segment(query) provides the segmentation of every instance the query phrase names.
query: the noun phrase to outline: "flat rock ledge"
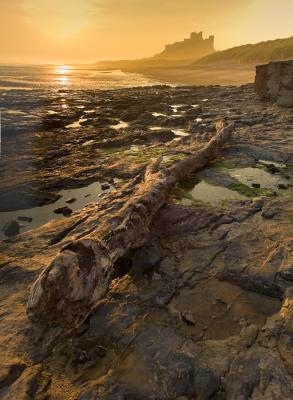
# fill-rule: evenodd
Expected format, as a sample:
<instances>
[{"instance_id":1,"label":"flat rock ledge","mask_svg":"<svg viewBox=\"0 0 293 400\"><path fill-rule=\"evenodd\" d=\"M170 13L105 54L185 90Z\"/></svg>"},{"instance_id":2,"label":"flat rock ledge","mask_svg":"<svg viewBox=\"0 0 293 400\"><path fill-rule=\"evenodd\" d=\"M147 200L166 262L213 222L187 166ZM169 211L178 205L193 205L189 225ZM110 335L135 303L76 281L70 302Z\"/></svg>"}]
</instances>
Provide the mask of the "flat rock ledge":
<instances>
[{"instance_id":1,"label":"flat rock ledge","mask_svg":"<svg viewBox=\"0 0 293 400\"><path fill-rule=\"evenodd\" d=\"M65 217L57 218L38 228L23 232L0 243L0 400L278 400L293 400L293 204L293 147L292 110L258 99L251 84L240 87L167 87L137 88L109 91L70 92L66 97L71 115L59 110L61 93L50 93L49 106L59 114L44 118L50 129L25 134L20 124L19 147L21 156L16 157L14 144L11 139L0 184L4 194L0 199L8 211L18 209L34 193L40 204L57 197L60 188L75 188L95 181L108 182L116 189L91 197L90 203ZM77 330L57 340L46 331L36 338L26 313L26 307L31 287L43 270L64 247L96 229L123 207L135 190L150 159L164 155L166 166L190 154L191 145L195 144L200 149L214 134L213 123L219 119L235 122L235 130L231 139L217 160L176 188L166 205L160 209L151 223L147 242L118 259L109 290ZM245 190L243 198L215 206L201 202L185 203L181 193L188 193L201 180L226 189ZM268 191L258 179L251 181L247 187L231 177L230 171L249 168L260 173L270 172L271 178L281 179L283 187ZM149 127L185 129L190 136L166 140L165 134L159 139ZM82 129L61 128L80 118L80 100L90 110L95 110ZM108 126L116 121L128 121L129 127L118 132ZM45 111L37 104L33 115L45 115ZM34 156L35 171L31 169L30 154ZM71 192L64 200L74 197L79 201L80 197ZM21 190L20 203L13 194ZM110 179L119 178L118 184L114 184ZM173 113L174 105L183 105ZM73 209L76 204L63 202ZM24 206L17 216L24 216ZM82 146L93 139L95 144ZM24 165L18 158L29 160ZM153 112L165 114L154 117ZM110 147L105 149L105 138ZM140 140L133 149L134 140ZM33 192L29 182L34 182Z\"/></svg>"}]
</instances>

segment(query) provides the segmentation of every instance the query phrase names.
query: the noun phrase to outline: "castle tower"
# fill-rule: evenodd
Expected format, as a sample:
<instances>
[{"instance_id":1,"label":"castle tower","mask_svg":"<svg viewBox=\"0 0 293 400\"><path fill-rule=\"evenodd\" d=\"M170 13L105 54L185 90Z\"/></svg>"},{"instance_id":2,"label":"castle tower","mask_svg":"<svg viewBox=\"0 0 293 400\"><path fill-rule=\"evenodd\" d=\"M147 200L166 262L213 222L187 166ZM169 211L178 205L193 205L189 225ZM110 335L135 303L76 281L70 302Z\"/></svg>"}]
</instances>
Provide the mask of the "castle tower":
<instances>
[{"instance_id":1,"label":"castle tower","mask_svg":"<svg viewBox=\"0 0 293 400\"><path fill-rule=\"evenodd\" d=\"M214 35L210 35L208 39L209 41L212 45L213 47L214 45L214 37L215 39Z\"/></svg>"},{"instance_id":2,"label":"castle tower","mask_svg":"<svg viewBox=\"0 0 293 400\"><path fill-rule=\"evenodd\" d=\"M199 41L203 40L203 32L198 32L200 33L194 32L192 32L190 36L190 39L194 41L197 40L195 41Z\"/></svg>"}]
</instances>

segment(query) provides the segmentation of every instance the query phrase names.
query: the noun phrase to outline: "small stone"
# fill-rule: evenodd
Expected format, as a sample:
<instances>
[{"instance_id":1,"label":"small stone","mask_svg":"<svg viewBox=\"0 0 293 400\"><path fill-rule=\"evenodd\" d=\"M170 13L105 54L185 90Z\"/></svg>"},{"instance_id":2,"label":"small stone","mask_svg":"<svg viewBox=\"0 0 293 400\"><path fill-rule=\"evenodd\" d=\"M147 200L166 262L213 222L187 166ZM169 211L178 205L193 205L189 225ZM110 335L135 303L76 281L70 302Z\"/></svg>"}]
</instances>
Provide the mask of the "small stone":
<instances>
[{"instance_id":1,"label":"small stone","mask_svg":"<svg viewBox=\"0 0 293 400\"><path fill-rule=\"evenodd\" d=\"M88 359L87 355L85 351L81 351L81 352L78 358L78 362L81 363L85 363Z\"/></svg>"},{"instance_id":2,"label":"small stone","mask_svg":"<svg viewBox=\"0 0 293 400\"><path fill-rule=\"evenodd\" d=\"M244 318L240 318L239 323L238 321L240 327L245 328L248 324L248 323Z\"/></svg>"},{"instance_id":3,"label":"small stone","mask_svg":"<svg viewBox=\"0 0 293 400\"><path fill-rule=\"evenodd\" d=\"M97 363L97 360L91 360L87 361L84 365L84 369L90 369L95 367Z\"/></svg>"},{"instance_id":4,"label":"small stone","mask_svg":"<svg viewBox=\"0 0 293 400\"><path fill-rule=\"evenodd\" d=\"M64 216L70 215L73 211L68 207L66 206L64 207L60 207L55 209L54 212L54 213L58 214L62 214Z\"/></svg>"},{"instance_id":5,"label":"small stone","mask_svg":"<svg viewBox=\"0 0 293 400\"><path fill-rule=\"evenodd\" d=\"M275 211L272 209L263 209L262 213L261 214L263 218L270 219L274 218L275 214Z\"/></svg>"},{"instance_id":6,"label":"small stone","mask_svg":"<svg viewBox=\"0 0 293 400\"><path fill-rule=\"evenodd\" d=\"M98 357L103 358L106 356L106 349L102 346L97 346L96 349L95 353L96 353Z\"/></svg>"},{"instance_id":7,"label":"small stone","mask_svg":"<svg viewBox=\"0 0 293 400\"><path fill-rule=\"evenodd\" d=\"M20 221L28 222L32 222L33 218L31 217L23 216L19 216L16 218Z\"/></svg>"},{"instance_id":8,"label":"small stone","mask_svg":"<svg viewBox=\"0 0 293 400\"><path fill-rule=\"evenodd\" d=\"M11 237L16 235L18 234L20 229L20 225L17 221L13 220L8 222L3 226L2 230L7 237Z\"/></svg>"},{"instance_id":9,"label":"small stone","mask_svg":"<svg viewBox=\"0 0 293 400\"><path fill-rule=\"evenodd\" d=\"M196 322L193 315L191 314L193 313L187 312L182 312L181 314L184 321L188 323L188 324L195 325L196 323Z\"/></svg>"},{"instance_id":10,"label":"small stone","mask_svg":"<svg viewBox=\"0 0 293 400\"><path fill-rule=\"evenodd\" d=\"M107 183L102 183L101 185L101 189L104 190L106 190L110 188L110 185Z\"/></svg>"},{"instance_id":11,"label":"small stone","mask_svg":"<svg viewBox=\"0 0 293 400\"><path fill-rule=\"evenodd\" d=\"M76 200L76 198L70 198L64 201L69 204L70 204L75 202Z\"/></svg>"},{"instance_id":12,"label":"small stone","mask_svg":"<svg viewBox=\"0 0 293 400\"><path fill-rule=\"evenodd\" d=\"M257 210L261 210L263 206L264 202L264 199L262 198L254 198L253 201L253 205Z\"/></svg>"},{"instance_id":13,"label":"small stone","mask_svg":"<svg viewBox=\"0 0 293 400\"><path fill-rule=\"evenodd\" d=\"M133 144L140 144L141 142L141 140L137 138L133 140Z\"/></svg>"},{"instance_id":14,"label":"small stone","mask_svg":"<svg viewBox=\"0 0 293 400\"><path fill-rule=\"evenodd\" d=\"M260 188L261 185L258 183L252 183L251 187L252 186L254 188Z\"/></svg>"},{"instance_id":15,"label":"small stone","mask_svg":"<svg viewBox=\"0 0 293 400\"><path fill-rule=\"evenodd\" d=\"M161 275L155 272L154 273L152 277L153 282L154 281L158 281L162 279Z\"/></svg>"},{"instance_id":16,"label":"small stone","mask_svg":"<svg viewBox=\"0 0 293 400\"><path fill-rule=\"evenodd\" d=\"M217 302L226 306L228 305L227 302L222 299L218 297L216 300L216 302Z\"/></svg>"},{"instance_id":17,"label":"small stone","mask_svg":"<svg viewBox=\"0 0 293 400\"><path fill-rule=\"evenodd\" d=\"M76 332L77 336L81 336L82 335L87 331L89 327L88 324L83 324L77 328Z\"/></svg>"},{"instance_id":18,"label":"small stone","mask_svg":"<svg viewBox=\"0 0 293 400\"><path fill-rule=\"evenodd\" d=\"M267 166L270 173L271 172L273 174L281 172L280 171L280 169L275 166L271 164Z\"/></svg>"},{"instance_id":19,"label":"small stone","mask_svg":"<svg viewBox=\"0 0 293 400\"><path fill-rule=\"evenodd\" d=\"M258 334L258 328L257 326L252 324L242 329L240 336L242 345L246 347L247 348L251 347L254 344Z\"/></svg>"},{"instance_id":20,"label":"small stone","mask_svg":"<svg viewBox=\"0 0 293 400\"><path fill-rule=\"evenodd\" d=\"M277 191L273 191L270 196L274 197L278 196L278 195Z\"/></svg>"}]
</instances>

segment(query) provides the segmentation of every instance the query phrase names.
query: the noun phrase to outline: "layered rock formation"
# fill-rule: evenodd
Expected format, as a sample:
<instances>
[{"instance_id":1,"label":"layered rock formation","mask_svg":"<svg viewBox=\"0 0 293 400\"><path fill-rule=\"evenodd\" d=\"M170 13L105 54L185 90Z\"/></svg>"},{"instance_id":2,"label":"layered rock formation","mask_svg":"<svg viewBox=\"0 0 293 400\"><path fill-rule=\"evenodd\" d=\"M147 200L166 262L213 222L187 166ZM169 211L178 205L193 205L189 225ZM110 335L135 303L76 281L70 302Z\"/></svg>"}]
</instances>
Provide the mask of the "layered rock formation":
<instances>
[{"instance_id":1,"label":"layered rock formation","mask_svg":"<svg viewBox=\"0 0 293 400\"><path fill-rule=\"evenodd\" d=\"M17 207L14 197L30 199L31 192L40 204L53 200L62 188L72 189L60 205L74 207L83 197L90 200L85 208L32 230L20 228L20 234L0 244L0 400L195 400L248 400L293 399L293 355L292 351L293 301L292 237L293 149L292 110L261 102L254 93L253 84L240 87L222 86L174 87L162 86L113 90L74 90L58 92L45 90L7 93L4 104L18 104L18 110L25 112L28 103L34 118L39 118L39 128L23 130L23 115L5 113L18 129L6 139L1 168L0 189L9 195L11 206ZM91 232L124 206L133 193L151 159L163 156L166 167L188 156L192 146L200 148L215 134L214 120L234 121L235 129L231 140L217 161L179 185L166 206L161 208L151 224L149 241L118 261L109 291L82 326L71 335L57 340L47 331L37 340L26 316L26 305L31 285L61 248ZM111 183L117 190L97 194L88 187L77 195L74 188L99 181ZM204 201L193 200L194 188L204 183L212 185L217 192L204 192ZM218 195L232 191L242 195L231 201ZM78 128L65 128L81 118L82 114L88 117ZM23 225L26 212L18 209L16 217ZM120 121L128 122L128 127L118 129ZM246 171L255 173L253 181ZM15 152L16 135L19 152Z\"/></svg>"},{"instance_id":2,"label":"layered rock formation","mask_svg":"<svg viewBox=\"0 0 293 400\"><path fill-rule=\"evenodd\" d=\"M166 45L164 51L154 56L155 59L170 60L189 60L189 59L194 61L215 52L214 45L214 36L210 36L206 39L203 39L203 32L195 33L197 32L192 32L189 39L188 37L182 41L171 44Z\"/></svg>"},{"instance_id":3,"label":"layered rock formation","mask_svg":"<svg viewBox=\"0 0 293 400\"><path fill-rule=\"evenodd\" d=\"M293 60L288 61L274 62L268 64L256 66L256 72L255 85L256 91L262 99L269 99L277 103L278 105L288 107L293 107Z\"/></svg>"}]
</instances>

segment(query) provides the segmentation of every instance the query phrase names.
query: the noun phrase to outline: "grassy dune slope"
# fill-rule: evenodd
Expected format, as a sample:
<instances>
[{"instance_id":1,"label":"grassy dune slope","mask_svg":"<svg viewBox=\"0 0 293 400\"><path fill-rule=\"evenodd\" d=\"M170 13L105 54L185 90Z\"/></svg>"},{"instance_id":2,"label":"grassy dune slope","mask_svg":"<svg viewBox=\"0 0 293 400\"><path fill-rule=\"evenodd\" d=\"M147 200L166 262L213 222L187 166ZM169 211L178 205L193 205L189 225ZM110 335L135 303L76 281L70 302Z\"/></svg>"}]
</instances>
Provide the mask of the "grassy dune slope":
<instances>
[{"instance_id":1,"label":"grassy dune slope","mask_svg":"<svg viewBox=\"0 0 293 400\"><path fill-rule=\"evenodd\" d=\"M226 50L220 51L205 57L193 63L194 66L219 63L238 63L242 64L249 63L265 63L271 61L288 59L293 58L293 36L288 38L266 41L255 44L250 44L234 47Z\"/></svg>"}]
</instances>

